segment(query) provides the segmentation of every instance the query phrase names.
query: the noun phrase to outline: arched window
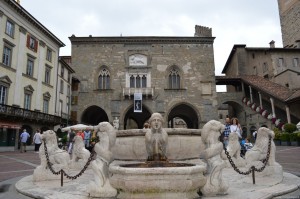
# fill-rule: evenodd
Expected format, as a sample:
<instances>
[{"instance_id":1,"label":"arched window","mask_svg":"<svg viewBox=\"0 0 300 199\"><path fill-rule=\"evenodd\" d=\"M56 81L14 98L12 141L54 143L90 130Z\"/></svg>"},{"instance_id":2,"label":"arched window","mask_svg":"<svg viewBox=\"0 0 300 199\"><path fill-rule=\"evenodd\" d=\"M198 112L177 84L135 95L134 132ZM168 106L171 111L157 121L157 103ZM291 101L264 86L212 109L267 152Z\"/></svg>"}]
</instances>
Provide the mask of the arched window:
<instances>
[{"instance_id":1,"label":"arched window","mask_svg":"<svg viewBox=\"0 0 300 199\"><path fill-rule=\"evenodd\" d=\"M170 72L169 75L169 88L172 89L179 89L180 87L180 76L178 70L177 70L173 68Z\"/></svg>"},{"instance_id":2,"label":"arched window","mask_svg":"<svg viewBox=\"0 0 300 199\"><path fill-rule=\"evenodd\" d=\"M110 74L108 70L106 69L102 69L98 78L98 88L101 89L110 89Z\"/></svg>"},{"instance_id":3,"label":"arched window","mask_svg":"<svg viewBox=\"0 0 300 199\"><path fill-rule=\"evenodd\" d=\"M130 77L130 88L135 88L135 78L132 74Z\"/></svg>"},{"instance_id":4,"label":"arched window","mask_svg":"<svg viewBox=\"0 0 300 199\"><path fill-rule=\"evenodd\" d=\"M141 79L139 75L137 75L136 78L136 88L141 88Z\"/></svg>"},{"instance_id":5,"label":"arched window","mask_svg":"<svg viewBox=\"0 0 300 199\"><path fill-rule=\"evenodd\" d=\"M147 86L147 80L146 75L143 75L142 78L142 88L146 88Z\"/></svg>"}]
</instances>

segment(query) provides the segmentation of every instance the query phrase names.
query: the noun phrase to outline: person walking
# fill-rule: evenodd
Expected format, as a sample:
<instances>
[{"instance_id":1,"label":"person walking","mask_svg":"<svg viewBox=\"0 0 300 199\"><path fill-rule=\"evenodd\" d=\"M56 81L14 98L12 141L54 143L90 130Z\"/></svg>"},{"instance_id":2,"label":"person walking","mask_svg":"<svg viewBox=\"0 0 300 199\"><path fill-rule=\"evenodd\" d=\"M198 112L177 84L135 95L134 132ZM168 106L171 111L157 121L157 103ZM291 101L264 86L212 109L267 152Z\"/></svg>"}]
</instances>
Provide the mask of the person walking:
<instances>
[{"instance_id":1,"label":"person walking","mask_svg":"<svg viewBox=\"0 0 300 199\"><path fill-rule=\"evenodd\" d=\"M85 147L88 148L90 147L91 131L89 130L85 130L84 133L84 139Z\"/></svg>"},{"instance_id":2,"label":"person walking","mask_svg":"<svg viewBox=\"0 0 300 199\"><path fill-rule=\"evenodd\" d=\"M20 151L21 153L26 152L26 144L29 137L30 139L30 136L28 132L26 130L25 128L20 136L21 145L21 149Z\"/></svg>"},{"instance_id":3,"label":"person walking","mask_svg":"<svg viewBox=\"0 0 300 199\"><path fill-rule=\"evenodd\" d=\"M230 128L230 132L233 133L237 133L237 134L240 140L241 138L242 140L242 129L240 124L239 123L238 119L236 118L232 118L232 120Z\"/></svg>"},{"instance_id":4,"label":"person walking","mask_svg":"<svg viewBox=\"0 0 300 199\"><path fill-rule=\"evenodd\" d=\"M226 148L228 144L228 140L229 142L228 138L231 131L230 130L231 122L229 117L228 116L225 120L225 130L223 132L223 137L222 135L223 139L224 147Z\"/></svg>"},{"instance_id":5,"label":"person walking","mask_svg":"<svg viewBox=\"0 0 300 199\"><path fill-rule=\"evenodd\" d=\"M33 138L33 142L35 145L35 152L38 152L41 144L42 143L40 131L41 130L37 129L35 134Z\"/></svg>"}]
</instances>

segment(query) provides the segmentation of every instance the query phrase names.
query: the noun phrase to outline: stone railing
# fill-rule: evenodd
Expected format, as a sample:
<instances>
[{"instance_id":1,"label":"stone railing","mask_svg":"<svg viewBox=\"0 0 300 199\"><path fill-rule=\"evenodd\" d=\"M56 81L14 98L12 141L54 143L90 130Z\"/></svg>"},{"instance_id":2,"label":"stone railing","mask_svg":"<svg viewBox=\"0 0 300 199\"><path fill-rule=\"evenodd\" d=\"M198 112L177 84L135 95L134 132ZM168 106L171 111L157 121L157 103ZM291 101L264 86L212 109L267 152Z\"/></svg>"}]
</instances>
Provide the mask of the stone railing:
<instances>
[{"instance_id":1,"label":"stone railing","mask_svg":"<svg viewBox=\"0 0 300 199\"><path fill-rule=\"evenodd\" d=\"M141 94L147 96L145 97L149 96L153 96L154 94L154 88L123 88L123 97L129 96L128 97L135 95L133 94L136 93L143 93Z\"/></svg>"},{"instance_id":2,"label":"stone railing","mask_svg":"<svg viewBox=\"0 0 300 199\"><path fill-rule=\"evenodd\" d=\"M32 120L41 121L53 124L57 124L61 123L61 117L40 112L36 111L33 111L17 107L0 104L0 116L12 117L15 119L27 119Z\"/></svg>"}]
</instances>

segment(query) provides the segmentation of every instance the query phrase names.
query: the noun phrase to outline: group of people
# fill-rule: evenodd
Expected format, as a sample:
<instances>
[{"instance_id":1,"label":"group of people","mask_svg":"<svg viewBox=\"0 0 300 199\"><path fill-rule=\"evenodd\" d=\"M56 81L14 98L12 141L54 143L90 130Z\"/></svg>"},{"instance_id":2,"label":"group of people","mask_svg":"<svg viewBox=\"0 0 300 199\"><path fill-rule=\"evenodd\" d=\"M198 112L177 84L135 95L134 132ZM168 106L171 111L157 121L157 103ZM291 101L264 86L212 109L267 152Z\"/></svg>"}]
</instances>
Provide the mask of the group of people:
<instances>
[{"instance_id":1,"label":"group of people","mask_svg":"<svg viewBox=\"0 0 300 199\"><path fill-rule=\"evenodd\" d=\"M71 154L72 152L73 144L75 136L77 135L81 137L82 137L82 138L84 142L85 147L88 149L90 147L90 143L92 135L91 131L87 130L83 131L78 131L76 134L75 131L71 130L68 133L67 137L68 143L68 153Z\"/></svg>"},{"instance_id":2,"label":"group of people","mask_svg":"<svg viewBox=\"0 0 300 199\"><path fill-rule=\"evenodd\" d=\"M251 149L253 146L249 139L250 138L243 139L242 135L243 131L239 122L237 118L232 118L231 121L229 117L228 116L225 120L225 129L222 136L224 145L224 147L227 147L229 139L229 134L231 133L235 133L238 135L242 149L246 150L246 151Z\"/></svg>"},{"instance_id":3,"label":"group of people","mask_svg":"<svg viewBox=\"0 0 300 199\"><path fill-rule=\"evenodd\" d=\"M23 131L20 136L20 151L21 153L26 152L27 152L26 147L27 144L30 139L30 135L25 128L24 130L23 128ZM35 152L38 152L41 145L42 144L41 133L40 129L37 129L33 137L32 144L35 144Z\"/></svg>"}]
</instances>

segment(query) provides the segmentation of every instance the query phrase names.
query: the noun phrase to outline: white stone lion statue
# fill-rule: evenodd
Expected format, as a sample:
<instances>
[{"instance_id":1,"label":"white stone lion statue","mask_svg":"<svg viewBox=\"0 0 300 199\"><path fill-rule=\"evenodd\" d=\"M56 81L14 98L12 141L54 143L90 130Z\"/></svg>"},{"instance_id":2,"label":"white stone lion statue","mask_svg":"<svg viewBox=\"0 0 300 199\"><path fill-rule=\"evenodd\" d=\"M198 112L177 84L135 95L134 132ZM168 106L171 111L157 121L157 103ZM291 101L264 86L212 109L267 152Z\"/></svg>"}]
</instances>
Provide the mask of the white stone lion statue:
<instances>
[{"instance_id":1,"label":"white stone lion statue","mask_svg":"<svg viewBox=\"0 0 300 199\"><path fill-rule=\"evenodd\" d=\"M203 141L207 148L201 153L200 157L201 157L207 160L208 169L207 170L208 172L206 176L207 178L206 184L201 189L202 194L205 196L214 196L220 194L226 194L228 187L227 183L225 181L222 177L222 171L226 166L226 162L221 158L221 154L223 150L223 144L219 140L220 135L225 130L225 125L215 120L211 120L204 125L201 132L201 136Z\"/></svg>"},{"instance_id":2,"label":"white stone lion statue","mask_svg":"<svg viewBox=\"0 0 300 199\"><path fill-rule=\"evenodd\" d=\"M109 178L110 177L109 172L109 165L114 159L112 151L112 147L114 147L116 139L116 129L108 122L102 122L93 128L97 131L97 135L99 138L99 142L94 145L94 151L98 154L95 160L91 162L91 166L95 175L95 180L91 182L88 188L88 192L91 197L103 197L108 198L117 196L117 190L110 185Z\"/></svg>"},{"instance_id":3,"label":"white stone lion statue","mask_svg":"<svg viewBox=\"0 0 300 199\"><path fill-rule=\"evenodd\" d=\"M72 152L72 157L71 162L72 168L82 169L82 168L86 163L88 160L90 156L90 152L86 149L82 138L82 137L78 135L74 137L74 140Z\"/></svg>"},{"instance_id":4,"label":"white stone lion statue","mask_svg":"<svg viewBox=\"0 0 300 199\"><path fill-rule=\"evenodd\" d=\"M229 139L227 148L226 148L234 163L237 167L242 167L246 165L246 163L244 159L240 156L241 150L241 146L239 140L238 134L233 132L229 134ZM227 158L226 154L225 156L225 151L223 151L222 158L226 160L227 166L227 167L231 167L231 166L228 159Z\"/></svg>"},{"instance_id":5,"label":"white stone lion statue","mask_svg":"<svg viewBox=\"0 0 300 199\"><path fill-rule=\"evenodd\" d=\"M274 165L276 164L275 157L275 153L276 149L275 145L273 141L274 136L274 132L271 130L265 127L262 127L258 129L257 136L254 147L248 151L247 152L245 158L248 166L249 165L254 165L263 160L266 158L268 150L269 136L271 136L271 149L269 159L267 165ZM257 164L260 165L262 164Z\"/></svg>"},{"instance_id":6,"label":"white stone lion statue","mask_svg":"<svg viewBox=\"0 0 300 199\"><path fill-rule=\"evenodd\" d=\"M43 132L43 134L41 134L42 143L39 149L39 156L41 161L41 165L36 168L33 175L34 181L36 181L48 179L52 179L52 175L53 175L50 171L48 167L46 156L45 154L44 143L46 143L48 156L49 156L49 160L51 164L51 167L56 171L63 169L66 171L69 169L68 164L69 166L70 158L68 152L59 148L57 142L57 138L56 133L52 130L48 130Z\"/></svg>"}]
</instances>

